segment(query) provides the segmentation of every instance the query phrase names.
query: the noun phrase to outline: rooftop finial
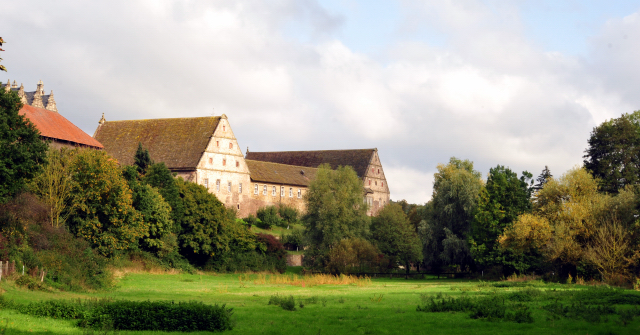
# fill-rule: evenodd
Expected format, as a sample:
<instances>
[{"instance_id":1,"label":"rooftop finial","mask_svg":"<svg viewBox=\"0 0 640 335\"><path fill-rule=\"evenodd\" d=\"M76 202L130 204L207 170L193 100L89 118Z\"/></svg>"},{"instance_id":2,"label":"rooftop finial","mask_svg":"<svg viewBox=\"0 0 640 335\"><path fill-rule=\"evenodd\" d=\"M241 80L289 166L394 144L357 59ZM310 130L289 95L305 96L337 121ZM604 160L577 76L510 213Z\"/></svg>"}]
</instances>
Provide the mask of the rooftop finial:
<instances>
[{"instance_id":1,"label":"rooftop finial","mask_svg":"<svg viewBox=\"0 0 640 335\"><path fill-rule=\"evenodd\" d=\"M14 80L12 87L13 88L18 88L16 81Z\"/></svg>"},{"instance_id":2,"label":"rooftop finial","mask_svg":"<svg viewBox=\"0 0 640 335\"><path fill-rule=\"evenodd\" d=\"M100 120L99 119L99 124L101 125L105 123L106 121L104 117L104 113L102 113L102 116Z\"/></svg>"},{"instance_id":3,"label":"rooftop finial","mask_svg":"<svg viewBox=\"0 0 640 335\"><path fill-rule=\"evenodd\" d=\"M39 80L37 87L36 94L38 93L42 95L44 95L43 81L41 80Z\"/></svg>"},{"instance_id":4,"label":"rooftop finial","mask_svg":"<svg viewBox=\"0 0 640 335\"><path fill-rule=\"evenodd\" d=\"M53 112L58 112L52 89L51 92L48 98L47 104L45 108L48 110L55 111Z\"/></svg>"},{"instance_id":5,"label":"rooftop finial","mask_svg":"<svg viewBox=\"0 0 640 335\"><path fill-rule=\"evenodd\" d=\"M5 91L8 92L10 91L11 87L10 79L8 79L7 84L5 87Z\"/></svg>"}]
</instances>

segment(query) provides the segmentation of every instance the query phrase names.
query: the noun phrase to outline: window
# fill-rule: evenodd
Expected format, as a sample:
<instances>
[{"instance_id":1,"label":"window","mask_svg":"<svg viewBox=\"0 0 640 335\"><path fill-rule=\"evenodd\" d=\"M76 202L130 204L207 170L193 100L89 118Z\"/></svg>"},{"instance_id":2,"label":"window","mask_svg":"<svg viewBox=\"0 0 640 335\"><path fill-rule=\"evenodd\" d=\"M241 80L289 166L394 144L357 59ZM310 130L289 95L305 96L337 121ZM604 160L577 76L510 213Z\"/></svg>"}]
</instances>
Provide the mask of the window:
<instances>
[{"instance_id":1,"label":"window","mask_svg":"<svg viewBox=\"0 0 640 335\"><path fill-rule=\"evenodd\" d=\"M213 159L211 158L209 158L209 164L213 164Z\"/></svg>"},{"instance_id":2,"label":"window","mask_svg":"<svg viewBox=\"0 0 640 335\"><path fill-rule=\"evenodd\" d=\"M264 185L263 188L263 195L267 195L267 185Z\"/></svg>"},{"instance_id":3,"label":"window","mask_svg":"<svg viewBox=\"0 0 640 335\"><path fill-rule=\"evenodd\" d=\"M285 188L283 185L281 188L281 197L284 197L285 195Z\"/></svg>"},{"instance_id":4,"label":"window","mask_svg":"<svg viewBox=\"0 0 640 335\"><path fill-rule=\"evenodd\" d=\"M206 179L203 180L205 188L209 189L208 188L208 179L204 178Z\"/></svg>"},{"instance_id":5,"label":"window","mask_svg":"<svg viewBox=\"0 0 640 335\"><path fill-rule=\"evenodd\" d=\"M216 191L220 191L220 180L218 180L220 179L216 180Z\"/></svg>"},{"instance_id":6,"label":"window","mask_svg":"<svg viewBox=\"0 0 640 335\"><path fill-rule=\"evenodd\" d=\"M228 192L231 192L232 186L232 182L228 182Z\"/></svg>"},{"instance_id":7,"label":"window","mask_svg":"<svg viewBox=\"0 0 640 335\"><path fill-rule=\"evenodd\" d=\"M242 193L242 183L239 183L238 193Z\"/></svg>"},{"instance_id":8,"label":"window","mask_svg":"<svg viewBox=\"0 0 640 335\"><path fill-rule=\"evenodd\" d=\"M375 181L375 185L377 186L377 181Z\"/></svg>"},{"instance_id":9,"label":"window","mask_svg":"<svg viewBox=\"0 0 640 335\"><path fill-rule=\"evenodd\" d=\"M227 158L223 159L223 166L226 166L226 159Z\"/></svg>"},{"instance_id":10,"label":"window","mask_svg":"<svg viewBox=\"0 0 640 335\"><path fill-rule=\"evenodd\" d=\"M226 131L226 127L227 126L223 125L223 131Z\"/></svg>"},{"instance_id":11,"label":"window","mask_svg":"<svg viewBox=\"0 0 640 335\"><path fill-rule=\"evenodd\" d=\"M233 143L229 143L229 149L233 149Z\"/></svg>"},{"instance_id":12,"label":"window","mask_svg":"<svg viewBox=\"0 0 640 335\"><path fill-rule=\"evenodd\" d=\"M293 197L293 189L291 188L289 188L289 197Z\"/></svg>"},{"instance_id":13,"label":"window","mask_svg":"<svg viewBox=\"0 0 640 335\"><path fill-rule=\"evenodd\" d=\"M371 170L372 174L373 173L375 172L373 167Z\"/></svg>"},{"instance_id":14,"label":"window","mask_svg":"<svg viewBox=\"0 0 640 335\"><path fill-rule=\"evenodd\" d=\"M219 141L216 141L216 146L219 147Z\"/></svg>"},{"instance_id":15,"label":"window","mask_svg":"<svg viewBox=\"0 0 640 335\"><path fill-rule=\"evenodd\" d=\"M371 185L371 180L369 180L369 185Z\"/></svg>"},{"instance_id":16,"label":"window","mask_svg":"<svg viewBox=\"0 0 640 335\"><path fill-rule=\"evenodd\" d=\"M240 210L240 204L237 204L237 209Z\"/></svg>"},{"instance_id":17,"label":"window","mask_svg":"<svg viewBox=\"0 0 640 335\"><path fill-rule=\"evenodd\" d=\"M301 189L298 189L297 197L300 198L301 198Z\"/></svg>"},{"instance_id":18,"label":"window","mask_svg":"<svg viewBox=\"0 0 640 335\"><path fill-rule=\"evenodd\" d=\"M380 169L378 169L378 175L380 173Z\"/></svg>"},{"instance_id":19,"label":"window","mask_svg":"<svg viewBox=\"0 0 640 335\"><path fill-rule=\"evenodd\" d=\"M384 186L384 182L381 182L381 186Z\"/></svg>"},{"instance_id":20,"label":"window","mask_svg":"<svg viewBox=\"0 0 640 335\"><path fill-rule=\"evenodd\" d=\"M276 186L273 186L272 189L272 196L276 196Z\"/></svg>"},{"instance_id":21,"label":"window","mask_svg":"<svg viewBox=\"0 0 640 335\"><path fill-rule=\"evenodd\" d=\"M239 161L236 161L236 167L239 167Z\"/></svg>"},{"instance_id":22,"label":"window","mask_svg":"<svg viewBox=\"0 0 640 335\"><path fill-rule=\"evenodd\" d=\"M259 187L258 184L255 184L254 187L254 194L257 195L259 191L258 190Z\"/></svg>"}]
</instances>

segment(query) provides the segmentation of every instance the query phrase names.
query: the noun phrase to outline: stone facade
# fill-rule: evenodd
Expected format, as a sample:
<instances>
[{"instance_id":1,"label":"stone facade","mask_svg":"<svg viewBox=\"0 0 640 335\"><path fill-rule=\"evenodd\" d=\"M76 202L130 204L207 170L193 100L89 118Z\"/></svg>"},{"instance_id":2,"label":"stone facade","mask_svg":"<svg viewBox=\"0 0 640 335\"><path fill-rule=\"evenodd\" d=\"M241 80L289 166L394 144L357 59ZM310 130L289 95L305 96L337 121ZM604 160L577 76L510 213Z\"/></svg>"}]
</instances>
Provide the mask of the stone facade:
<instances>
[{"instance_id":1,"label":"stone facade","mask_svg":"<svg viewBox=\"0 0 640 335\"><path fill-rule=\"evenodd\" d=\"M54 112L58 112L56 103L54 98L53 91L47 96L44 91L44 86L42 80L38 82L36 91L32 92L25 92L23 84L18 87L15 80L12 85L9 79L5 85L0 83L0 87L6 91L16 91L21 100L24 105L29 105L34 107L46 109Z\"/></svg>"}]
</instances>

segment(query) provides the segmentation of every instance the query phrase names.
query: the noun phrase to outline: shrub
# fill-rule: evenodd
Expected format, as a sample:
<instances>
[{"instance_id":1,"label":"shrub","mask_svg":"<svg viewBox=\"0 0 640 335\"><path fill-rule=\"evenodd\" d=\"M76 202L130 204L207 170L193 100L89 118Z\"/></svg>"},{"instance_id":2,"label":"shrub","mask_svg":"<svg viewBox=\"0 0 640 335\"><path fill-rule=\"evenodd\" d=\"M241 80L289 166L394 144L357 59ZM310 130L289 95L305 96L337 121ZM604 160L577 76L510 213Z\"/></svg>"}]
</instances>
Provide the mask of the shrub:
<instances>
[{"instance_id":1,"label":"shrub","mask_svg":"<svg viewBox=\"0 0 640 335\"><path fill-rule=\"evenodd\" d=\"M350 273L359 270L378 267L379 257L380 253L376 247L366 240L358 238L353 238L351 239L343 239L334 247L330 250L327 256L328 260L326 267L326 270L330 272L339 274L344 273Z\"/></svg>"},{"instance_id":2,"label":"shrub","mask_svg":"<svg viewBox=\"0 0 640 335\"><path fill-rule=\"evenodd\" d=\"M298 221L299 217L299 213L297 209L296 208L284 205L279 205L278 209L278 213L281 218L282 218L282 222L288 224L292 224Z\"/></svg>"},{"instance_id":3,"label":"shrub","mask_svg":"<svg viewBox=\"0 0 640 335\"><path fill-rule=\"evenodd\" d=\"M44 284L32 277L28 275L22 275L15 280L15 284L21 287L22 287L26 288L30 290L49 291L49 290Z\"/></svg>"},{"instance_id":4,"label":"shrub","mask_svg":"<svg viewBox=\"0 0 640 335\"><path fill-rule=\"evenodd\" d=\"M250 215L244 219L243 220L249 229L250 228L253 226L255 226L259 227L261 224L261 220L256 217L252 215Z\"/></svg>"},{"instance_id":5,"label":"shrub","mask_svg":"<svg viewBox=\"0 0 640 335\"><path fill-rule=\"evenodd\" d=\"M47 301L30 303L19 307L18 309L20 313L41 317L49 317L57 319L82 319L86 316L87 310L80 302L76 302L61 300L51 300Z\"/></svg>"},{"instance_id":6,"label":"shrub","mask_svg":"<svg viewBox=\"0 0 640 335\"><path fill-rule=\"evenodd\" d=\"M281 307L282 309L290 311L294 311L296 310L295 305L295 300L293 296L286 297L282 297L278 295L273 295L270 299L268 304L271 305L277 305ZM303 306L302 304L301 307Z\"/></svg>"},{"instance_id":7,"label":"shrub","mask_svg":"<svg viewBox=\"0 0 640 335\"><path fill-rule=\"evenodd\" d=\"M258 209L256 214L258 218L261 221L258 225L259 228L270 230L274 226L278 226L282 225L282 220L278 213L278 210L276 206L268 206Z\"/></svg>"},{"instance_id":8,"label":"shrub","mask_svg":"<svg viewBox=\"0 0 640 335\"><path fill-rule=\"evenodd\" d=\"M291 232L282 236L282 243L287 247L293 249L299 249L297 250L303 249L306 244L304 241L304 228L296 227L291 230Z\"/></svg>"},{"instance_id":9,"label":"shrub","mask_svg":"<svg viewBox=\"0 0 640 335\"><path fill-rule=\"evenodd\" d=\"M137 302L131 301L114 301L96 306L86 318L80 322L81 327L100 328L110 322L115 330L142 330L187 332L194 331L221 331L233 329L232 309L217 305L206 305L200 302L192 301L188 302L158 301L154 302L148 301Z\"/></svg>"}]
</instances>

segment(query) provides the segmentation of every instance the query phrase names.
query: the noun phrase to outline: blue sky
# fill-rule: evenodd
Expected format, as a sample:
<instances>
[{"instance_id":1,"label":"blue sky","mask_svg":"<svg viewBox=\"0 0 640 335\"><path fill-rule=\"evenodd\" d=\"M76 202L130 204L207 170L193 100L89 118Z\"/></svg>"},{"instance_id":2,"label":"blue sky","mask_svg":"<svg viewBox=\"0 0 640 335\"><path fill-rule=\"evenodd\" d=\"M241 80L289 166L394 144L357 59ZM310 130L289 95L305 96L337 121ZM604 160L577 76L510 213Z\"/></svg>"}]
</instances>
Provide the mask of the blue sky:
<instances>
[{"instance_id":1,"label":"blue sky","mask_svg":"<svg viewBox=\"0 0 640 335\"><path fill-rule=\"evenodd\" d=\"M6 42L2 56L9 73L0 73L0 81L15 80L31 92L42 78L46 91L53 90L60 113L92 135L103 112L107 120L198 116L226 114L242 148L250 147L254 151L378 148L393 199L424 204L431 196L434 171L453 156L471 160L484 175L498 163L519 172L527 170L537 176L546 164L556 177L581 163L591 129L605 120L640 108L640 1L418 0L379 1L339 0L218 1L178 0L113 0L108 2L26 0L5 2L0 13L0 33Z\"/></svg>"}]
</instances>

